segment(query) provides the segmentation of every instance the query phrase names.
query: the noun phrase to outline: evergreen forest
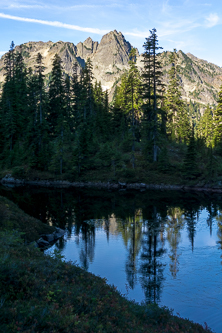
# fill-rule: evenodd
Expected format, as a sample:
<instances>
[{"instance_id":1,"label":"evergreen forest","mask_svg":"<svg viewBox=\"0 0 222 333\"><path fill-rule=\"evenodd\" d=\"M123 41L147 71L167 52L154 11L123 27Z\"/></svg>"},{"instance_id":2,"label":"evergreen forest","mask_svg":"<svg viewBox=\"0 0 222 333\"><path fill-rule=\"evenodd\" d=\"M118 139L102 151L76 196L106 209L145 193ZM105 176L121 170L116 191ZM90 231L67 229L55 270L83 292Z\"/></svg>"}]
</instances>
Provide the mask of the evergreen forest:
<instances>
[{"instance_id":1,"label":"evergreen forest","mask_svg":"<svg viewBox=\"0 0 222 333\"><path fill-rule=\"evenodd\" d=\"M83 180L88 181L121 181L154 183L211 185L220 184L222 180L222 86L219 94L216 108L208 105L201 114L196 104L182 100L181 94L177 51L172 52L170 59L171 67L169 74L169 83L167 87L162 83L163 71L158 56L162 49L159 45L156 29L152 29L149 36L145 39L143 56L144 68L142 72L138 70L136 62L136 49L131 50L129 58L129 70L124 73L119 83L116 84L113 98L110 103L108 92L103 90L100 82L94 82L92 64L89 58L79 72L77 61L74 65L72 77L64 73L62 60L57 53L53 60L53 66L49 78L44 76L44 60L42 55L38 53L34 70L26 67L21 53L15 51L15 46L13 41L4 61L5 80L2 86L0 101L0 156L1 176L9 174L19 178Z\"/></svg>"}]
</instances>

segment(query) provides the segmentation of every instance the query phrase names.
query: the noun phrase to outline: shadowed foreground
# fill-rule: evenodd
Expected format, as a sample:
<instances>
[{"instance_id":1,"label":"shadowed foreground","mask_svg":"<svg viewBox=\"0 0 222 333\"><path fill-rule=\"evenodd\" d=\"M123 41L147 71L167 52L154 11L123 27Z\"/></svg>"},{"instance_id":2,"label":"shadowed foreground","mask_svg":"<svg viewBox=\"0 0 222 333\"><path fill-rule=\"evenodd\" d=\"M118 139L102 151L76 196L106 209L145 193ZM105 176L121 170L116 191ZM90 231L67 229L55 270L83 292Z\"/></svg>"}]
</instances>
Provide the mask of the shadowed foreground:
<instances>
[{"instance_id":1,"label":"shadowed foreground","mask_svg":"<svg viewBox=\"0 0 222 333\"><path fill-rule=\"evenodd\" d=\"M109 286L104 279L95 276L70 263L62 262L60 255L55 253L53 258L45 255L38 249L31 245L25 245L20 233L14 230L0 232L0 291L1 295L0 304L0 332L6 332L87 332L159 332L163 333L170 332L211 332L209 329L172 315L168 309L160 308L156 305L141 305L127 300L118 292L114 286ZM10 201L6 202L1 201L1 215L4 210L4 205L10 205ZM22 211L16 208L17 213L10 216L21 218Z\"/></svg>"}]
</instances>

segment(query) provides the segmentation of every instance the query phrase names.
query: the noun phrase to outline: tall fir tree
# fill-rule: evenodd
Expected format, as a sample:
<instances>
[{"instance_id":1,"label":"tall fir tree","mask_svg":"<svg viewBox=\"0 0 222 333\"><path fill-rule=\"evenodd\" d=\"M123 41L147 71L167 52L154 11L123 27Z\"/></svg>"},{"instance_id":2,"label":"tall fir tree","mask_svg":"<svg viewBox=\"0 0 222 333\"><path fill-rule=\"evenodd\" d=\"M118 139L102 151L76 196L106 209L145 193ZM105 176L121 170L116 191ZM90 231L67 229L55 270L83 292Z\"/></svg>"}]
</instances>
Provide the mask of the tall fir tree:
<instances>
[{"instance_id":1,"label":"tall fir tree","mask_svg":"<svg viewBox=\"0 0 222 333\"><path fill-rule=\"evenodd\" d=\"M136 49L134 48L130 51L129 58L129 66L130 66L127 80L128 86L129 102L128 102L131 121L132 135L132 164L133 170L135 167L135 137L136 125L139 121L141 108L141 100L140 96L141 88L141 83L140 74L138 69L136 65Z\"/></svg>"},{"instance_id":2,"label":"tall fir tree","mask_svg":"<svg viewBox=\"0 0 222 333\"><path fill-rule=\"evenodd\" d=\"M43 63L43 57L39 52L36 57L36 63L33 71L29 67L28 79L28 98L29 120L29 125L28 129L29 133L29 137L26 144L27 146L27 151L30 151L30 156L32 156L31 163L35 168L43 170L47 169L48 163L48 153L49 143L48 128L46 119L47 115L47 111L48 96L44 82L45 77L44 74L45 67Z\"/></svg>"},{"instance_id":3,"label":"tall fir tree","mask_svg":"<svg viewBox=\"0 0 222 333\"><path fill-rule=\"evenodd\" d=\"M53 144L54 148L53 155L54 153L53 164L53 168L57 169L56 165L59 160L60 170L60 174L62 174L64 166L63 167L64 157L64 141L68 126L67 125L67 115L65 105L66 107L65 89L65 85L62 67L62 61L58 54L55 54L52 65L51 80L49 86L49 112L48 119L51 137L54 139Z\"/></svg>"},{"instance_id":4,"label":"tall fir tree","mask_svg":"<svg viewBox=\"0 0 222 333\"><path fill-rule=\"evenodd\" d=\"M6 55L4 60L5 80L2 91L1 102L1 114L2 134L3 138L2 148L7 155L8 150L10 153L13 149L15 141L17 116L16 113L16 97L15 90L14 73L15 53L14 49L15 45L13 41L10 46L10 50Z\"/></svg>"},{"instance_id":5,"label":"tall fir tree","mask_svg":"<svg viewBox=\"0 0 222 333\"><path fill-rule=\"evenodd\" d=\"M15 164L20 164L24 159L24 152L25 154L24 144L27 133L26 129L27 127L28 112L27 105L27 72L25 67L23 58L20 52L15 53L14 47L14 43L12 42L8 53L5 58L5 66L4 68L6 72L1 99L1 113L3 142L2 141L3 158L8 166L12 166Z\"/></svg>"},{"instance_id":6,"label":"tall fir tree","mask_svg":"<svg viewBox=\"0 0 222 333\"><path fill-rule=\"evenodd\" d=\"M218 104L214 114L214 145L217 146L221 146L222 148L222 87L221 85L218 97Z\"/></svg>"},{"instance_id":7,"label":"tall fir tree","mask_svg":"<svg viewBox=\"0 0 222 333\"><path fill-rule=\"evenodd\" d=\"M194 135L194 125L193 123L192 130L187 148L186 157L185 155L184 163L183 168L184 166L184 174L185 178L189 179L193 179L197 177L198 173L197 154L197 148L196 141Z\"/></svg>"},{"instance_id":8,"label":"tall fir tree","mask_svg":"<svg viewBox=\"0 0 222 333\"><path fill-rule=\"evenodd\" d=\"M185 104L182 99L180 87L180 80L178 74L178 65L177 67L178 60L178 56L175 48L172 54L171 52L170 58L171 68L169 72L169 82L165 102L166 111L167 115L167 133L169 138L178 142L182 142L187 141L190 135L190 127L188 115Z\"/></svg>"},{"instance_id":9,"label":"tall fir tree","mask_svg":"<svg viewBox=\"0 0 222 333\"><path fill-rule=\"evenodd\" d=\"M162 118L161 115L160 102L163 96L163 92L164 86L162 80L162 67L160 62L158 58L158 50L162 49L162 47L159 47L157 33L155 28L150 31L150 36L146 40L144 44L145 51L143 55L144 69L142 74L143 82L143 97L144 103L143 107L144 113L144 122L145 144L148 148L148 153L151 154L152 152L152 160L156 163L159 147L158 147L160 136L160 131Z\"/></svg>"},{"instance_id":10,"label":"tall fir tree","mask_svg":"<svg viewBox=\"0 0 222 333\"><path fill-rule=\"evenodd\" d=\"M209 105L207 105L207 107L205 110L203 115L200 119L196 127L197 127L196 131L197 137L203 139L207 147L211 147L213 146L213 142L214 136L213 138L214 132L213 113Z\"/></svg>"}]
</instances>

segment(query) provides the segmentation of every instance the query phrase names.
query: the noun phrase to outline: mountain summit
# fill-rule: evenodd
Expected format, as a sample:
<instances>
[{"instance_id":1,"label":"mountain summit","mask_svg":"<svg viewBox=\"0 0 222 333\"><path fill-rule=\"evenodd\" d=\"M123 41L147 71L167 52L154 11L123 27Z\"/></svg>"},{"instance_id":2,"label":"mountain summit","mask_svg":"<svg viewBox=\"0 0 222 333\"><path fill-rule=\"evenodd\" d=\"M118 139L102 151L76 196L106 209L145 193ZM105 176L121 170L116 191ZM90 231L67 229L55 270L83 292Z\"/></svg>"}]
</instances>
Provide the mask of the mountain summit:
<instances>
[{"instance_id":1,"label":"mountain summit","mask_svg":"<svg viewBox=\"0 0 222 333\"><path fill-rule=\"evenodd\" d=\"M128 68L129 54L133 46L126 40L122 33L115 30L104 35L100 42L94 41L89 37L83 42L79 42L76 46L72 43L59 41L55 43L51 42L30 42L19 45L15 49L22 52L27 67L34 68L38 51L42 54L44 64L46 68L45 73L47 79L52 68L52 59L56 53L60 56L63 62L64 72L71 75L73 70L73 64L77 61L79 68L83 67L87 58L91 59L93 67L93 72L95 80L100 81L104 89L109 89L111 92L113 87ZM178 61L180 81L182 92L182 96L187 102L192 101L205 105L209 104L214 105L217 101L218 92L221 84L222 74L222 68L206 61L200 59L189 53L186 54L178 50L179 62ZM168 72L170 68L170 51L160 53L160 58L163 67L164 81L168 85ZM4 55L0 60L0 83L4 82ZM142 56L137 50L137 65L141 71L143 67Z\"/></svg>"}]
</instances>

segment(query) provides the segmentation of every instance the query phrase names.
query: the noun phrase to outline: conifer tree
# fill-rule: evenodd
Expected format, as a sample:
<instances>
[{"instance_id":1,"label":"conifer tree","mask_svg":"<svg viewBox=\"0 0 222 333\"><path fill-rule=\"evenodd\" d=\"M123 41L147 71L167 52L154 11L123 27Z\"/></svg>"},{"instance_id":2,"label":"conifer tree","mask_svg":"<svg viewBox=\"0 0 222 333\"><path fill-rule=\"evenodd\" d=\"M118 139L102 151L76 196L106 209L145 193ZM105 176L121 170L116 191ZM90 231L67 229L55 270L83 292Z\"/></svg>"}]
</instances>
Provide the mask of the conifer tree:
<instances>
[{"instance_id":1,"label":"conifer tree","mask_svg":"<svg viewBox=\"0 0 222 333\"><path fill-rule=\"evenodd\" d=\"M133 138L132 147L132 167L135 168L135 130L136 120L138 123L139 119L139 115L141 104L140 92L141 90L141 84L140 75L138 69L136 65L136 50L137 49L133 48L130 53L129 56L129 63L130 67L128 75L127 81L129 92L129 101L128 103L130 111L131 118L132 134Z\"/></svg>"},{"instance_id":2,"label":"conifer tree","mask_svg":"<svg viewBox=\"0 0 222 333\"><path fill-rule=\"evenodd\" d=\"M39 114L39 121L40 125L42 124L43 120L43 101L45 92L44 85L44 76L43 71L44 73L45 68L43 64L43 58L40 52L39 54L38 52L36 60L37 65L35 67L37 76L38 88L38 96Z\"/></svg>"},{"instance_id":3,"label":"conifer tree","mask_svg":"<svg viewBox=\"0 0 222 333\"><path fill-rule=\"evenodd\" d=\"M145 135L145 139L146 145L152 147L153 162L157 161L158 148L158 144L160 133L160 107L159 102L162 97L163 88L162 77L162 70L160 62L158 59L158 50L163 48L158 46L158 40L155 28L150 31L150 37L146 38L146 42L144 44L145 51L143 55L144 69L142 74L143 82L143 92L144 105L143 107L144 111Z\"/></svg>"},{"instance_id":4,"label":"conifer tree","mask_svg":"<svg viewBox=\"0 0 222 333\"><path fill-rule=\"evenodd\" d=\"M69 76L67 74L65 77L64 86L65 104L66 115L69 128L70 132L73 130L72 114L71 105L71 81Z\"/></svg>"},{"instance_id":5,"label":"conifer tree","mask_svg":"<svg viewBox=\"0 0 222 333\"><path fill-rule=\"evenodd\" d=\"M129 113L131 109L130 110L130 105L131 101L129 95L128 74L129 73L124 73L121 78L121 82L120 86L117 86L115 91L114 106L112 112L113 110L113 124L114 130L118 136L119 137L120 135L121 140L123 140L127 139L129 133L128 131L130 124L130 120Z\"/></svg>"},{"instance_id":6,"label":"conifer tree","mask_svg":"<svg viewBox=\"0 0 222 333\"><path fill-rule=\"evenodd\" d=\"M15 99L17 118L17 134L18 138L23 139L24 139L27 133L26 132L28 114L27 103L27 71L25 66L23 57L22 57L21 53L17 53L15 59L14 80L16 96L15 95L16 101Z\"/></svg>"},{"instance_id":7,"label":"conifer tree","mask_svg":"<svg viewBox=\"0 0 222 333\"><path fill-rule=\"evenodd\" d=\"M73 150L73 163L77 165L78 173L79 175L90 164L91 156L95 154L95 108L93 86L92 64L90 59L88 58L86 62L85 67L81 71L79 79L77 73L77 65L74 69L74 74L72 80L73 102L73 106L75 121L75 142Z\"/></svg>"},{"instance_id":8,"label":"conifer tree","mask_svg":"<svg viewBox=\"0 0 222 333\"><path fill-rule=\"evenodd\" d=\"M116 140L117 138L124 141L126 131L127 131L126 115L125 104L126 99L125 88L125 81L126 75L124 75L121 81L121 85L120 86L116 86L114 94L114 102L111 110L111 114L112 130L115 135Z\"/></svg>"},{"instance_id":9,"label":"conifer tree","mask_svg":"<svg viewBox=\"0 0 222 333\"><path fill-rule=\"evenodd\" d=\"M197 152L196 143L194 135L194 124L192 130L189 141L189 143L188 143L186 155L184 161L184 174L186 178L191 179L196 178L196 177L198 174L197 155Z\"/></svg>"},{"instance_id":10,"label":"conifer tree","mask_svg":"<svg viewBox=\"0 0 222 333\"><path fill-rule=\"evenodd\" d=\"M165 104L167 116L167 134L172 140L176 139L178 142L182 141L182 142L186 141L189 137L190 131L190 126L189 122L188 115L185 104L182 99L181 95L177 64L178 60L178 56L175 49L170 56L171 68L169 72L169 83L165 101Z\"/></svg>"},{"instance_id":11,"label":"conifer tree","mask_svg":"<svg viewBox=\"0 0 222 333\"><path fill-rule=\"evenodd\" d=\"M47 169L49 141L47 124L46 120L47 114L47 109L48 97L45 86L44 81L44 72L45 68L43 62L43 57L39 52L36 57L36 63L34 69L34 73L30 67L28 73L28 94L29 124L28 128L29 134L26 144L29 155L32 156L30 163L36 168L41 169Z\"/></svg>"},{"instance_id":12,"label":"conifer tree","mask_svg":"<svg viewBox=\"0 0 222 333\"><path fill-rule=\"evenodd\" d=\"M211 147L213 144L213 135L214 129L213 118L213 114L211 109L209 105L207 105L207 107L205 110L203 115L200 119L198 124L197 125L197 130L196 130L198 138L199 138L203 139L207 147Z\"/></svg>"},{"instance_id":13,"label":"conifer tree","mask_svg":"<svg viewBox=\"0 0 222 333\"><path fill-rule=\"evenodd\" d=\"M5 80L3 87L1 99L1 120L2 126L3 144L5 151L12 151L14 146L15 141L16 127L16 122L17 118L16 116L15 95L14 72L14 57L15 59L14 50L15 45L13 41L10 46L10 50L6 55L4 60Z\"/></svg>"},{"instance_id":14,"label":"conifer tree","mask_svg":"<svg viewBox=\"0 0 222 333\"><path fill-rule=\"evenodd\" d=\"M49 114L48 119L50 131L50 135L54 138L54 155L55 163L59 158L60 164L60 174L62 174L63 170L64 141L64 136L67 130L67 116L65 106L65 90L64 86L65 86L63 74L62 69L62 60L56 53L53 60L53 65L51 75L51 80L49 86Z\"/></svg>"},{"instance_id":15,"label":"conifer tree","mask_svg":"<svg viewBox=\"0 0 222 333\"><path fill-rule=\"evenodd\" d=\"M28 112L27 103L27 73L21 53L20 52L14 53L14 43L12 42L10 49L5 58L5 72L6 70L5 80L3 87L1 102L1 104L2 136L3 134L2 148L4 152L4 156L3 158L6 163L11 166L18 163L22 162L23 158L24 148L24 144L27 133L26 129L27 127Z\"/></svg>"},{"instance_id":16,"label":"conifer tree","mask_svg":"<svg viewBox=\"0 0 222 333\"><path fill-rule=\"evenodd\" d=\"M222 85L219 92L218 104L214 114L214 142L215 146L220 146L222 143Z\"/></svg>"},{"instance_id":17,"label":"conifer tree","mask_svg":"<svg viewBox=\"0 0 222 333\"><path fill-rule=\"evenodd\" d=\"M81 81L82 83L84 88L83 97L85 97L84 115L84 119L88 118L88 117L93 115L94 111L93 94L93 86L92 79L93 81L92 67L92 63L90 59L91 58L88 58L85 64L85 66L81 74Z\"/></svg>"},{"instance_id":18,"label":"conifer tree","mask_svg":"<svg viewBox=\"0 0 222 333\"><path fill-rule=\"evenodd\" d=\"M96 80L93 90L93 94L95 119L95 129L97 137L100 141L104 141L103 142L107 140L109 136L109 131L107 131L107 128L110 127L110 117L109 110L108 93L107 91L103 92L101 82L98 83Z\"/></svg>"},{"instance_id":19,"label":"conifer tree","mask_svg":"<svg viewBox=\"0 0 222 333\"><path fill-rule=\"evenodd\" d=\"M74 129L75 131L83 119L83 108L84 100L82 100L82 93L83 87L81 79L78 76L78 64L76 61L73 66L73 76L72 74L70 85L71 83L71 98L72 114L74 125Z\"/></svg>"}]
</instances>

